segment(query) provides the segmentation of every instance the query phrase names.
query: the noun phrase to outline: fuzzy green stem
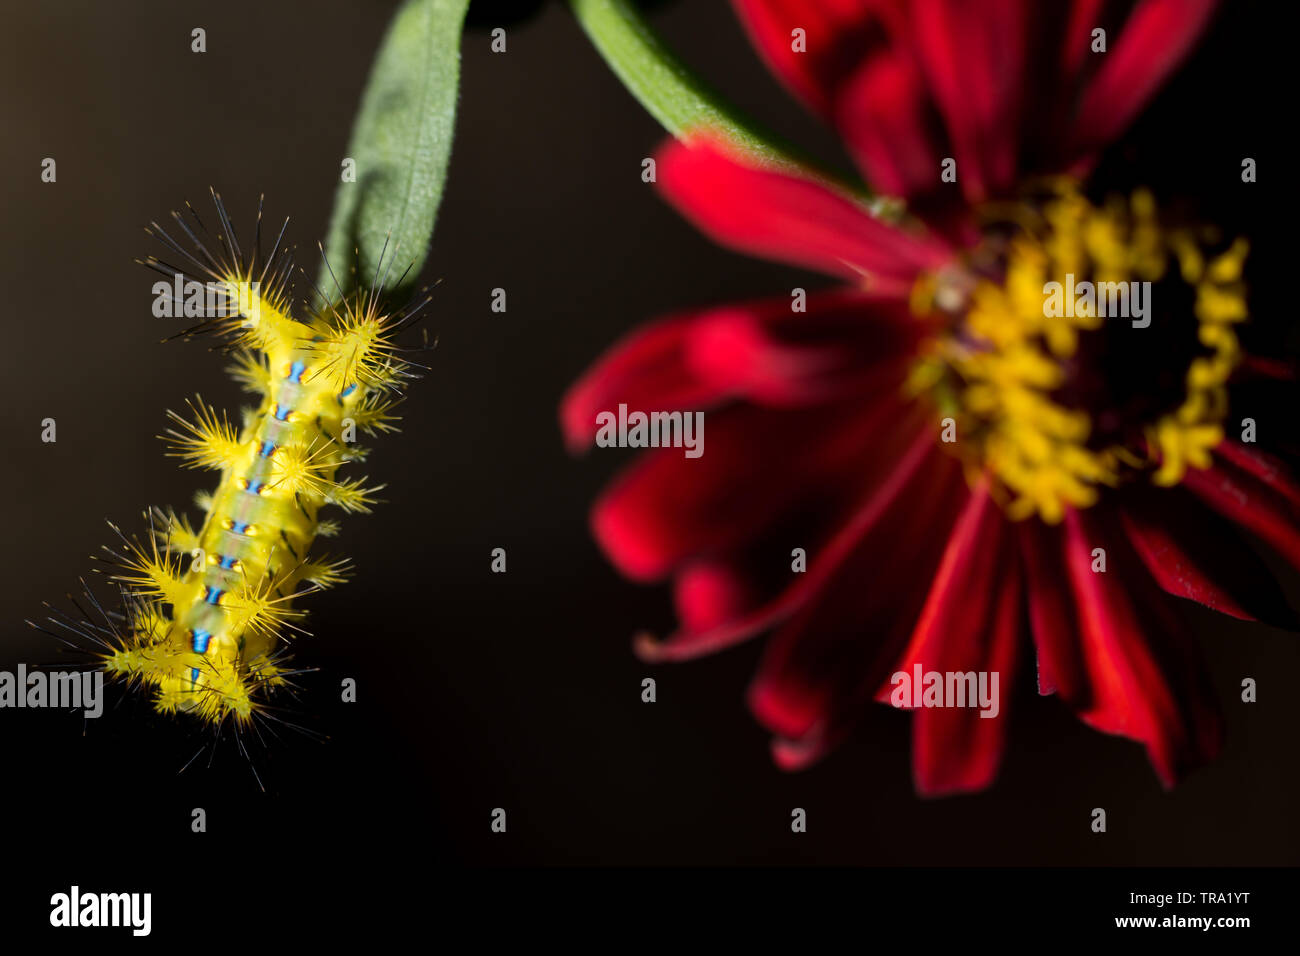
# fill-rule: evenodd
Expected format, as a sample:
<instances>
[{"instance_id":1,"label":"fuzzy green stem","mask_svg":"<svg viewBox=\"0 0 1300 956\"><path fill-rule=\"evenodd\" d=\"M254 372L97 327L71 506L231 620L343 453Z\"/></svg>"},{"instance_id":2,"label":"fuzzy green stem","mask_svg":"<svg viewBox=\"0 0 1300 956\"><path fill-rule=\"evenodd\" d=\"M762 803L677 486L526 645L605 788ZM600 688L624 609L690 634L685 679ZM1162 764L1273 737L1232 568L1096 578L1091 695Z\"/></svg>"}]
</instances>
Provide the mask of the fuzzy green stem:
<instances>
[{"instance_id":1,"label":"fuzzy green stem","mask_svg":"<svg viewBox=\"0 0 1300 956\"><path fill-rule=\"evenodd\" d=\"M623 84L652 116L671 134L680 138L693 129L707 127L721 132L735 145L755 156L771 162L807 166L807 162L795 157L770 134L759 130L752 122L743 117L674 56L632 4L626 0L569 0L573 13L596 48Z\"/></svg>"}]
</instances>

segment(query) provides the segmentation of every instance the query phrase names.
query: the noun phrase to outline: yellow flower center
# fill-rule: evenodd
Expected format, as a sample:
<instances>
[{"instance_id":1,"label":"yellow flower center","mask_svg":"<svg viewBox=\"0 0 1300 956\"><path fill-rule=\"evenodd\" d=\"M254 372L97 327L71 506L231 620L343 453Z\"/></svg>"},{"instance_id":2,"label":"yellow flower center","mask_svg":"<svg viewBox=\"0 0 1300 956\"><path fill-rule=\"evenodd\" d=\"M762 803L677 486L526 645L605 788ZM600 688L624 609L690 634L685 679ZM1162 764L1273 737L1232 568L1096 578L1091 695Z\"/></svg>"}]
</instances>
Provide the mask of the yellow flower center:
<instances>
[{"instance_id":1,"label":"yellow flower center","mask_svg":"<svg viewBox=\"0 0 1300 956\"><path fill-rule=\"evenodd\" d=\"M913 289L912 311L934 322L936 331L923 347L907 384L911 393L929 392L950 422L946 438L972 471L989 474L1008 515L1017 520L1036 515L1050 524L1060 521L1067 507L1084 508L1096 503L1100 489L1144 474L1157 485L1178 484L1187 468L1209 468L1212 448L1223 439L1228 379L1242 357L1234 326L1248 316L1241 270L1249 247L1241 238L1213 256L1206 251L1218 242L1212 230L1161 227L1152 195L1144 189L1095 207L1070 180L1053 180L1039 197L983 210L988 225L983 242L950 269L922 276Z\"/></svg>"}]
</instances>

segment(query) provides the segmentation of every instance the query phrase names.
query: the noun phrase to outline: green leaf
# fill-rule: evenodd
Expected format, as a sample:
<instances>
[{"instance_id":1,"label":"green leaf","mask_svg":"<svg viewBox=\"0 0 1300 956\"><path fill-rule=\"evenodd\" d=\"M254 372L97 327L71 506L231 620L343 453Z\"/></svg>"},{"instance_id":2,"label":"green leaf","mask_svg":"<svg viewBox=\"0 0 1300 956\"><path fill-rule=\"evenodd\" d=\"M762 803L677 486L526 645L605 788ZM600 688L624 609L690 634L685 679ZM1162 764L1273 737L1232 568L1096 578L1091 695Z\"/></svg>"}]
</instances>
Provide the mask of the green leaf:
<instances>
[{"instance_id":1,"label":"green leaf","mask_svg":"<svg viewBox=\"0 0 1300 956\"><path fill-rule=\"evenodd\" d=\"M382 256L393 261L392 269L379 275L385 291L401 295L415 280L425 260L445 182L454 129L459 76L460 38L469 0L408 0L398 11L379 50L357 115L346 155L355 162L355 182L340 182L324 249L331 270L320 269L317 286L331 299L339 296L332 273L347 292L371 279Z\"/></svg>"}]
</instances>

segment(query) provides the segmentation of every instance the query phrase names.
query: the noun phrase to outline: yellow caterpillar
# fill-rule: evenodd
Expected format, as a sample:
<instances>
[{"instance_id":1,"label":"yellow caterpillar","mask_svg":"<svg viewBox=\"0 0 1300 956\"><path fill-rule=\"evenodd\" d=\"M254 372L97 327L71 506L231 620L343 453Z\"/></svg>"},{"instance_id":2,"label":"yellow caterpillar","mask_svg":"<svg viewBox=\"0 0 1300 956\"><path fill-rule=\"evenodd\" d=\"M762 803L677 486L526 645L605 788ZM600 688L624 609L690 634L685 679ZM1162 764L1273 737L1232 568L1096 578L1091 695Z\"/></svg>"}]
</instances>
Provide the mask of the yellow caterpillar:
<instances>
[{"instance_id":1,"label":"yellow caterpillar","mask_svg":"<svg viewBox=\"0 0 1300 956\"><path fill-rule=\"evenodd\" d=\"M320 518L324 508L367 513L376 500L364 477L346 477L348 466L366 457L355 435L395 430L392 410L402 386L423 368L404 358L395 338L428 300L405 312L385 312L378 290L390 286L377 272L368 291L345 293L334 279L336 294L296 319L291 313L291 253L282 247L283 226L269 255L261 257L261 203L253 249L244 256L219 196L212 192L219 228L215 253L199 237L207 233L193 208L186 205L199 231L177 212L171 216L194 247L189 250L154 222L149 230L180 260L173 265L151 256L142 263L181 285L180 276L216 295L218 308L180 336L217 333L233 357L230 373L261 400L237 430L226 417L196 398L190 419L168 412L173 424L162 437L185 466L220 472L218 488L195 499L206 514L197 530L172 512L153 511L144 541L121 534L124 550L111 551L114 577L124 589L121 625L100 632L102 666L109 674L152 689L157 711L189 713L215 726L247 724L274 690L288 683L286 642L301 630L296 598L343 581L348 562L312 555L315 539L337 533L337 523ZM154 293L165 296L167 283L158 283Z\"/></svg>"}]
</instances>

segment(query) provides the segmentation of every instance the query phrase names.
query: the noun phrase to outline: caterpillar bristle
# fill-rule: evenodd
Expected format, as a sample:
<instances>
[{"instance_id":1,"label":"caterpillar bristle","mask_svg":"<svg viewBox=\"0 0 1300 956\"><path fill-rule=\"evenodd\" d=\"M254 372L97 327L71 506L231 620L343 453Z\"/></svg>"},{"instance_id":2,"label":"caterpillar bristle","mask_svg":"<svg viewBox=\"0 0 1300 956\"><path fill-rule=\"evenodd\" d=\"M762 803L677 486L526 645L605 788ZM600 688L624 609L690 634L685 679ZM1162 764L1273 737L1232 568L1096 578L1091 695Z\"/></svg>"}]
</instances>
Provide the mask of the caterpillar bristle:
<instances>
[{"instance_id":1,"label":"caterpillar bristle","mask_svg":"<svg viewBox=\"0 0 1300 956\"><path fill-rule=\"evenodd\" d=\"M184 467L224 470L234 466L239 460L242 444L224 412L219 413L197 396L193 402L187 399L187 403L196 420L190 421L169 409L166 414L182 430L170 429L158 437L170 444L171 448L165 455L182 459Z\"/></svg>"},{"instance_id":2,"label":"caterpillar bristle","mask_svg":"<svg viewBox=\"0 0 1300 956\"><path fill-rule=\"evenodd\" d=\"M227 368L228 373L240 383L244 391L263 396L271 390L271 373L264 353L256 352L241 349L234 352L232 362Z\"/></svg>"},{"instance_id":3,"label":"caterpillar bristle","mask_svg":"<svg viewBox=\"0 0 1300 956\"><path fill-rule=\"evenodd\" d=\"M372 436L383 433L397 432L401 429L393 423L401 420L400 416L393 416L388 413L401 403L401 399L392 399L379 395L368 395L357 404L352 416L358 428L367 434Z\"/></svg>"},{"instance_id":4,"label":"caterpillar bristle","mask_svg":"<svg viewBox=\"0 0 1300 956\"><path fill-rule=\"evenodd\" d=\"M225 350L258 349L265 351L295 343L305 324L291 318L293 263L293 249L281 246L288 221L286 217L270 253L263 256L260 249L262 202L259 198L256 242L247 258L239 246L221 197L214 189L210 192L221 230L215 238L220 247L214 252L203 239L212 237L190 202L184 204L197 230L177 210L171 213L172 219L193 248L188 249L155 221L145 231L159 241L184 264L180 266L151 255L139 262L169 278L215 285L216 313L176 333L172 338L190 338L211 333L225 339L219 346Z\"/></svg>"},{"instance_id":5,"label":"caterpillar bristle","mask_svg":"<svg viewBox=\"0 0 1300 956\"><path fill-rule=\"evenodd\" d=\"M151 511L156 522L155 536L160 546L166 549L169 553L178 555L191 553L198 545L198 536L185 516L179 516L174 511L153 507Z\"/></svg>"},{"instance_id":6,"label":"caterpillar bristle","mask_svg":"<svg viewBox=\"0 0 1300 956\"><path fill-rule=\"evenodd\" d=\"M342 558L331 560L328 556L320 559L303 562L296 571L298 579L308 581L324 590L345 582L352 569L349 558Z\"/></svg>"},{"instance_id":7,"label":"caterpillar bristle","mask_svg":"<svg viewBox=\"0 0 1300 956\"><path fill-rule=\"evenodd\" d=\"M327 497L327 502L338 506L351 513L370 513L374 505L381 503L371 495L382 489L385 485L379 485L367 488L363 485L367 478L361 478L350 481L338 483L331 489Z\"/></svg>"},{"instance_id":8,"label":"caterpillar bristle","mask_svg":"<svg viewBox=\"0 0 1300 956\"><path fill-rule=\"evenodd\" d=\"M110 523L112 530L117 533L126 547L126 554L121 554L105 546L101 549L111 557L113 563L118 569L118 573L112 575L112 579L128 586L144 598L156 598L166 603L175 605L186 600L188 588L180 571L180 562L164 551L159 551L156 532L151 523L147 547L135 538L128 538L117 526Z\"/></svg>"},{"instance_id":9,"label":"caterpillar bristle","mask_svg":"<svg viewBox=\"0 0 1300 956\"><path fill-rule=\"evenodd\" d=\"M326 438L325 443L317 447L321 439L317 435L309 446L298 443L285 445L276 449L271 455L270 488L282 488L296 496L306 495L313 498L324 498L335 485L332 476L341 461L333 446L333 438Z\"/></svg>"}]
</instances>

